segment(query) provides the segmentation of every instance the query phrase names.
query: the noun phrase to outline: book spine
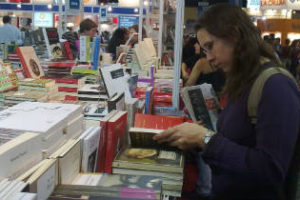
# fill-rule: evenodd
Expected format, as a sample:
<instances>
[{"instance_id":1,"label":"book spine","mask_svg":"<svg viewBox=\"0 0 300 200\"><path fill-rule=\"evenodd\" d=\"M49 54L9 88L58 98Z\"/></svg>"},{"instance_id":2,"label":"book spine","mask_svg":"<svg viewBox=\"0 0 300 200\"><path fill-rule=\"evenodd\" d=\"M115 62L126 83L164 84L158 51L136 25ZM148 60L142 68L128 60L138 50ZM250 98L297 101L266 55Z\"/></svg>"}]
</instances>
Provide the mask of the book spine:
<instances>
[{"instance_id":1,"label":"book spine","mask_svg":"<svg viewBox=\"0 0 300 200\"><path fill-rule=\"evenodd\" d=\"M86 60L86 48L87 50L86 43L86 36L80 36L80 55L79 53L80 57L80 61L83 62L87 61Z\"/></svg>"},{"instance_id":2,"label":"book spine","mask_svg":"<svg viewBox=\"0 0 300 200\"><path fill-rule=\"evenodd\" d=\"M105 155L106 145L107 127L107 121L100 121L101 132L100 137L98 148L98 152L97 163L96 172L100 172L103 173L104 171Z\"/></svg>"},{"instance_id":3,"label":"book spine","mask_svg":"<svg viewBox=\"0 0 300 200\"><path fill-rule=\"evenodd\" d=\"M26 75L28 78L31 78L31 75L27 65L26 64L25 60L21 52L20 48L18 48L17 47L16 52L20 59L20 61L22 65Z\"/></svg>"},{"instance_id":4,"label":"book spine","mask_svg":"<svg viewBox=\"0 0 300 200\"><path fill-rule=\"evenodd\" d=\"M77 93L77 88L62 87L58 87L58 91L61 92L72 92L70 93L74 92L72 93Z\"/></svg>"},{"instance_id":5,"label":"book spine","mask_svg":"<svg viewBox=\"0 0 300 200\"><path fill-rule=\"evenodd\" d=\"M90 37L88 36L86 36L86 42L85 40L86 44L85 46L86 48L85 52L86 54L86 62L90 62L91 60L91 53L90 55L91 44Z\"/></svg>"},{"instance_id":6,"label":"book spine","mask_svg":"<svg viewBox=\"0 0 300 200\"><path fill-rule=\"evenodd\" d=\"M50 79L54 79L56 83L60 83L73 84L78 84L78 79L74 79L60 78L52 78Z\"/></svg>"},{"instance_id":7,"label":"book spine","mask_svg":"<svg viewBox=\"0 0 300 200\"><path fill-rule=\"evenodd\" d=\"M111 122L108 122L107 127L106 138L105 138L107 143L106 146L105 158L104 167L104 173L112 173L112 162L114 158L115 151L114 150L115 147L113 143L116 138L115 135L116 134L113 130L113 127L117 125L116 124Z\"/></svg>"},{"instance_id":8,"label":"book spine","mask_svg":"<svg viewBox=\"0 0 300 200\"><path fill-rule=\"evenodd\" d=\"M27 82L19 81L18 84L20 86L37 87L45 88L45 83L41 83Z\"/></svg>"},{"instance_id":9,"label":"book spine","mask_svg":"<svg viewBox=\"0 0 300 200\"><path fill-rule=\"evenodd\" d=\"M91 69L96 70L98 69L99 56L100 50L100 37L96 37L95 40L94 45L93 60L93 68Z\"/></svg>"},{"instance_id":10,"label":"book spine","mask_svg":"<svg viewBox=\"0 0 300 200\"><path fill-rule=\"evenodd\" d=\"M70 60L74 60L72 52L68 41L66 41L65 40L64 45L66 52L67 58Z\"/></svg>"}]
</instances>

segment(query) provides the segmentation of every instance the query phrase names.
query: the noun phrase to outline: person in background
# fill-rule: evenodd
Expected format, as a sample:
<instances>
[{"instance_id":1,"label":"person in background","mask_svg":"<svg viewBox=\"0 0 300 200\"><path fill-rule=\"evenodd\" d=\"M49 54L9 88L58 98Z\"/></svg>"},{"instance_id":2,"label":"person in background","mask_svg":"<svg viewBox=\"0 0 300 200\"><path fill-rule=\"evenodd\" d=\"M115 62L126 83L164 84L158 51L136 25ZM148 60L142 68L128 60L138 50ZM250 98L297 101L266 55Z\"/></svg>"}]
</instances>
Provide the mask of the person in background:
<instances>
[{"instance_id":1,"label":"person in background","mask_svg":"<svg viewBox=\"0 0 300 200\"><path fill-rule=\"evenodd\" d=\"M182 53L182 54L181 75L184 81L188 80L189 77L194 66L201 57L200 52L200 46L197 39L198 38L190 37L187 41L183 48ZM202 56L205 57L205 55Z\"/></svg>"},{"instance_id":2,"label":"person in background","mask_svg":"<svg viewBox=\"0 0 300 200\"><path fill-rule=\"evenodd\" d=\"M283 64L284 64L286 69L289 69L291 64L291 58L290 60L291 52L290 39L286 39L285 41L285 45L282 48L282 52L281 57Z\"/></svg>"},{"instance_id":3,"label":"person in background","mask_svg":"<svg viewBox=\"0 0 300 200\"><path fill-rule=\"evenodd\" d=\"M96 23L92 20L87 18L88 19L84 19L80 24L79 34L85 36L89 36L91 38L95 37L97 33L97 27L98 27Z\"/></svg>"},{"instance_id":4,"label":"person in background","mask_svg":"<svg viewBox=\"0 0 300 200\"><path fill-rule=\"evenodd\" d=\"M234 5L220 3L207 8L201 15L197 23L197 36L201 46L204 50L211 65L224 71L226 75L226 84L223 92L228 95L228 103L223 111L219 115L216 132L196 123L185 123L171 128L153 137L160 143L167 143L172 146L185 150L196 148L203 150L203 158L212 170L212 193L211 198L215 200L246 200L274 200L283 199L284 195L289 195L287 184L291 180L289 176L296 163L295 158L299 145L300 107L300 97L299 90L293 80L282 74L276 74L271 76L264 85L257 111L257 124L252 123L247 111L247 105L249 92L257 76L266 68L280 65L280 61L276 57L272 48L264 43L256 28L247 14L240 8Z\"/></svg>"},{"instance_id":5,"label":"person in background","mask_svg":"<svg viewBox=\"0 0 300 200\"><path fill-rule=\"evenodd\" d=\"M117 47L121 45L121 44L125 44L129 37L129 33L128 29L124 28L125 27L120 27L115 30L108 44L108 49L107 47L108 53L111 53L114 60L115 60L117 55L116 56L116 51Z\"/></svg>"},{"instance_id":6,"label":"person in background","mask_svg":"<svg viewBox=\"0 0 300 200\"><path fill-rule=\"evenodd\" d=\"M12 25L11 24L11 17L9 16L4 16L3 19L3 23L4 25L0 27L0 36L1 34L0 40L0 44L5 43L13 43L21 45L23 43L22 39L22 35L20 30L16 27Z\"/></svg>"},{"instance_id":7,"label":"person in background","mask_svg":"<svg viewBox=\"0 0 300 200\"><path fill-rule=\"evenodd\" d=\"M134 33L138 33L139 31L139 26L140 25L136 24L134 25L130 27L129 26L129 30L130 34ZM138 41L138 35L135 35L131 40L130 42L133 47ZM145 29L146 28L142 27L142 39L147 38L147 34Z\"/></svg>"},{"instance_id":8,"label":"person in background","mask_svg":"<svg viewBox=\"0 0 300 200\"><path fill-rule=\"evenodd\" d=\"M78 51L76 45L76 40L80 39L79 38L78 35L74 30L74 24L72 23L67 23L67 32L66 32L62 35L62 39L64 39L68 41L74 58L76 58L78 53Z\"/></svg>"}]
</instances>

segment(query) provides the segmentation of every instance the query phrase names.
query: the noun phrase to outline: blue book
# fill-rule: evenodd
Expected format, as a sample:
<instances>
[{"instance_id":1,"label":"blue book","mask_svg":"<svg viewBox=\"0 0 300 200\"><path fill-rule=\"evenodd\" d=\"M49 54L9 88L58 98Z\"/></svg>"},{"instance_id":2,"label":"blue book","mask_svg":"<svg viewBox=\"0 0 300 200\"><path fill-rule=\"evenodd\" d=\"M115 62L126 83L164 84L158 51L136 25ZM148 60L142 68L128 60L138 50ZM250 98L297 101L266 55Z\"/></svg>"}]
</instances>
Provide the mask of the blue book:
<instances>
[{"instance_id":1,"label":"blue book","mask_svg":"<svg viewBox=\"0 0 300 200\"><path fill-rule=\"evenodd\" d=\"M98 70L99 54L100 54L100 37L95 37L94 40L94 45L93 60L93 68L91 69L95 70Z\"/></svg>"}]
</instances>

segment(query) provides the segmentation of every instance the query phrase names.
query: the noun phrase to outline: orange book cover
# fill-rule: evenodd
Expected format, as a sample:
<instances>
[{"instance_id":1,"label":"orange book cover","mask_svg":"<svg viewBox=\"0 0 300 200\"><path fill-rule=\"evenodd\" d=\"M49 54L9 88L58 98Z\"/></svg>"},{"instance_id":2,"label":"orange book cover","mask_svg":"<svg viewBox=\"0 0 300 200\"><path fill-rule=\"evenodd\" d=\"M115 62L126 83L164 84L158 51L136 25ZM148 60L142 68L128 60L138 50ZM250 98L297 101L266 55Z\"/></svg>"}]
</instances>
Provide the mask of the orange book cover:
<instances>
[{"instance_id":1,"label":"orange book cover","mask_svg":"<svg viewBox=\"0 0 300 200\"><path fill-rule=\"evenodd\" d=\"M117 113L111 118L109 120L107 124L107 128L106 143L107 141L106 147L105 160L104 173L112 173L112 163L114 159L117 154L122 148L124 146L124 142L127 122L127 112L125 111L117 111Z\"/></svg>"},{"instance_id":2,"label":"orange book cover","mask_svg":"<svg viewBox=\"0 0 300 200\"><path fill-rule=\"evenodd\" d=\"M185 122L183 118L175 117L162 116L154 115L150 115L138 113L136 113L135 118L134 127L144 128L159 129L167 129L174 126L178 125Z\"/></svg>"},{"instance_id":3,"label":"orange book cover","mask_svg":"<svg viewBox=\"0 0 300 200\"><path fill-rule=\"evenodd\" d=\"M31 78L39 78L43 76L44 76L44 72L41 67L39 60L32 46L25 46L21 47L16 48L16 52L19 57L24 70L26 74L26 77Z\"/></svg>"}]
</instances>

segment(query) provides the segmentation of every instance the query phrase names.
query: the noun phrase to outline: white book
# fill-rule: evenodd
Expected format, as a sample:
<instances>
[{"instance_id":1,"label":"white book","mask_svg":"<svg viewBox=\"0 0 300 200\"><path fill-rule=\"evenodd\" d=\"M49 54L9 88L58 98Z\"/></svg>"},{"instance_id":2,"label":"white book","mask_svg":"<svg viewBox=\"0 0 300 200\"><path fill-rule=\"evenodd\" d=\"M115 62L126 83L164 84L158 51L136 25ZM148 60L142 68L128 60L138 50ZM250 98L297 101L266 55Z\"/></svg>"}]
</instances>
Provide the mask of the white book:
<instances>
[{"instance_id":1,"label":"white book","mask_svg":"<svg viewBox=\"0 0 300 200\"><path fill-rule=\"evenodd\" d=\"M23 134L12 140L0 146L0 163L2 163L0 170L0 177L15 177L21 174L25 170L42 160L41 145L41 135L34 133L28 133Z\"/></svg>"},{"instance_id":2,"label":"white book","mask_svg":"<svg viewBox=\"0 0 300 200\"><path fill-rule=\"evenodd\" d=\"M105 85L105 87L109 97L111 97L116 94L125 92L125 102L132 98L131 95L127 82L126 77L125 79L125 74L121 65L119 64L109 65L111 66L101 67L100 69L101 75Z\"/></svg>"},{"instance_id":3,"label":"white book","mask_svg":"<svg viewBox=\"0 0 300 200\"><path fill-rule=\"evenodd\" d=\"M28 184L22 181L18 181L11 189L11 190L6 193L2 198L5 199L11 199L14 195L15 197L15 194L22 191L27 185Z\"/></svg>"},{"instance_id":4,"label":"white book","mask_svg":"<svg viewBox=\"0 0 300 200\"><path fill-rule=\"evenodd\" d=\"M33 193L23 192L18 192L20 193L16 193L15 196L12 197L11 200L37 200L37 195Z\"/></svg>"},{"instance_id":5,"label":"white book","mask_svg":"<svg viewBox=\"0 0 300 200\"><path fill-rule=\"evenodd\" d=\"M58 174L57 169L58 171L57 164L57 160L55 159L47 159L47 160L33 175L27 180L27 184L28 182L30 186L30 192L35 193L37 193L37 199L42 200L47 200L50 195L54 190L58 180Z\"/></svg>"},{"instance_id":6,"label":"white book","mask_svg":"<svg viewBox=\"0 0 300 200\"><path fill-rule=\"evenodd\" d=\"M59 184L70 184L75 177L76 177L80 170L81 158L81 145L80 140L74 140L70 147L69 148L64 150L58 158Z\"/></svg>"},{"instance_id":7,"label":"white book","mask_svg":"<svg viewBox=\"0 0 300 200\"><path fill-rule=\"evenodd\" d=\"M91 186L95 186L100 185L101 178L104 176L101 174L85 174L81 173L79 174L78 174L76 178L73 180L72 184L75 185L80 185Z\"/></svg>"},{"instance_id":8,"label":"white book","mask_svg":"<svg viewBox=\"0 0 300 200\"><path fill-rule=\"evenodd\" d=\"M64 135L65 139L73 139L78 138L81 133L83 132L84 128L83 119L84 121L84 115L80 114L82 115L80 115L71 121L67 123L67 127L64 130Z\"/></svg>"},{"instance_id":9,"label":"white book","mask_svg":"<svg viewBox=\"0 0 300 200\"><path fill-rule=\"evenodd\" d=\"M81 171L84 172L95 172L96 165L97 161L97 156L98 148L100 137L100 127L89 127L84 134L80 137L82 145L82 152Z\"/></svg>"}]
</instances>

